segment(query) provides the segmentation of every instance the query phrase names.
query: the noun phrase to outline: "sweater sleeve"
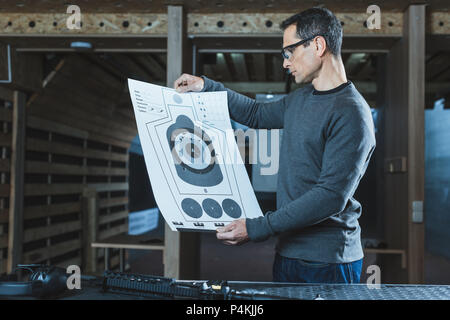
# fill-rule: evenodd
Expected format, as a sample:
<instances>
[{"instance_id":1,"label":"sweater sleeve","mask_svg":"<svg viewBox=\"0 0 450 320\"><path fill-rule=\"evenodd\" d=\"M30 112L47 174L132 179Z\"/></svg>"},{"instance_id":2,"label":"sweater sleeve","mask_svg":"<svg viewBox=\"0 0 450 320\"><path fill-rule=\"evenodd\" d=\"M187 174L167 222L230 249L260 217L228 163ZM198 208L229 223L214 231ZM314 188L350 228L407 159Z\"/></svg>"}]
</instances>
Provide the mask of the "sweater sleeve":
<instances>
[{"instance_id":1,"label":"sweater sleeve","mask_svg":"<svg viewBox=\"0 0 450 320\"><path fill-rule=\"evenodd\" d=\"M202 91L227 91L228 106L230 113L230 117L234 120L251 128L264 129L278 129L283 128L284 122L284 114L287 107L286 96L277 101L266 103L258 103L253 99L226 88L222 83L214 81L204 76L200 76L204 79L204 86Z\"/></svg>"},{"instance_id":2,"label":"sweater sleeve","mask_svg":"<svg viewBox=\"0 0 450 320\"><path fill-rule=\"evenodd\" d=\"M351 107L341 105L331 118L325 131L327 136L325 143L320 176L315 186L298 198L272 212L268 212L265 216L246 220L247 231L251 241L262 241L274 235L316 224L344 210L348 201L353 195L368 165L369 160L375 148L375 139L372 120L369 112L364 112L363 108Z\"/></svg>"}]
</instances>

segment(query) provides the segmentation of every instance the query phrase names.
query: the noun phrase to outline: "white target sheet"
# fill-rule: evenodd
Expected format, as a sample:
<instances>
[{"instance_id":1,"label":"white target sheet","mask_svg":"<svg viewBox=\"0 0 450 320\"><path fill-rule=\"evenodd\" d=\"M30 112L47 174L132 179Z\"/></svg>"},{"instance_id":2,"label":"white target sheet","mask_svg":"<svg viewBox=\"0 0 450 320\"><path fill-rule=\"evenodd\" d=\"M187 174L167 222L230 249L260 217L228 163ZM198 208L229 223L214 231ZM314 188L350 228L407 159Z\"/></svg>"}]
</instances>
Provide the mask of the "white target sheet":
<instances>
[{"instance_id":1,"label":"white target sheet","mask_svg":"<svg viewBox=\"0 0 450 320\"><path fill-rule=\"evenodd\" d=\"M260 217L262 214L236 143L234 133L231 127L227 103L227 92L200 92L178 93L173 89L131 79L127 80L147 169L156 202L166 222L173 231L182 230L215 230L236 219Z\"/></svg>"}]
</instances>

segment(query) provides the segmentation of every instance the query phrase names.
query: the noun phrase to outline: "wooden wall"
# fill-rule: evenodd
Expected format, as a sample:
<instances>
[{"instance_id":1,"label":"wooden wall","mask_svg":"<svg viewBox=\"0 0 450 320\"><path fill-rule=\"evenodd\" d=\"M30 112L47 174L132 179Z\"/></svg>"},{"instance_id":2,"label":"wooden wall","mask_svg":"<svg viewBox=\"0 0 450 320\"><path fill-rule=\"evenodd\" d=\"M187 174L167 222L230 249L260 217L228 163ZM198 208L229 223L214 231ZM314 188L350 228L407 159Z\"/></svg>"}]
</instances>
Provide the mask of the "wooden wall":
<instances>
[{"instance_id":1,"label":"wooden wall","mask_svg":"<svg viewBox=\"0 0 450 320\"><path fill-rule=\"evenodd\" d=\"M82 197L85 190L95 190L98 199L97 240L128 231L128 146L137 133L131 107L127 105L127 94L124 79L115 77L83 55L73 54L61 57L54 68L48 71L44 83L45 87L37 93L28 94L26 110L26 127L23 224L23 250L21 263L47 263L64 266L72 264L83 265L83 214ZM2 130L0 141L3 156L0 160L0 253L0 274L5 272L8 241L8 211L11 132L12 104L7 100L0 100L0 122ZM98 271L103 269L102 250L97 253ZM118 264L118 256L112 252L112 267Z\"/></svg>"},{"instance_id":2,"label":"wooden wall","mask_svg":"<svg viewBox=\"0 0 450 320\"><path fill-rule=\"evenodd\" d=\"M8 231L9 217L9 192L10 188L9 181L10 161L11 155L10 151L11 143L11 120L12 98L12 93L8 90L3 89L0 98L0 123L1 127L0 140L1 155L0 164L0 274L6 272L7 264Z\"/></svg>"}]
</instances>

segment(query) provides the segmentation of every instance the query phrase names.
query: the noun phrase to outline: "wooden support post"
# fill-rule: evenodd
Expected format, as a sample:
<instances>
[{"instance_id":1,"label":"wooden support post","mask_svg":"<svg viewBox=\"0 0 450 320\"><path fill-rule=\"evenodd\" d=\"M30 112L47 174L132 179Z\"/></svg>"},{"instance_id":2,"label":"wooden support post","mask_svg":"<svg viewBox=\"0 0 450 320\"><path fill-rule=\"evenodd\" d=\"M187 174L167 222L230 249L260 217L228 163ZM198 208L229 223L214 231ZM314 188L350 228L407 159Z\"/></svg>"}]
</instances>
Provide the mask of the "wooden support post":
<instances>
[{"instance_id":1,"label":"wooden support post","mask_svg":"<svg viewBox=\"0 0 450 320\"><path fill-rule=\"evenodd\" d=\"M92 248L90 244L97 240L98 220L98 195L95 189L87 188L83 190L81 202L82 202L82 233L83 267L82 271L89 273L95 273L97 270L97 248Z\"/></svg>"},{"instance_id":2,"label":"wooden support post","mask_svg":"<svg viewBox=\"0 0 450 320\"><path fill-rule=\"evenodd\" d=\"M385 279L392 282L422 283L424 278L424 223L419 220L413 221L413 202L424 202L424 128L425 80L424 70L425 62L425 5L411 5L404 14L403 38L395 44L388 55L387 68L387 91L386 124L385 158L389 159L400 158L407 158L407 170L396 170L386 173L386 240L391 248L407 250L407 272L400 271L392 273L392 278ZM395 267L389 261L385 268L390 269Z\"/></svg>"},{"instance_id":3,"label":"wooden support post","mask_svg":"<svg viewBox=\"0 0 450 320\"><path fill-rule=\"evenodd\" d=\"M165 247L163 259L165 276L180 279L197 279L199 275L199 233L172 232L166 223L165 228ZM181 6L168 6L168 25L167 58L167 86L172 88L174 82L183 72L192 73L192 49L189 45L186 33L186 17Z\"/></svg>"},{"instance_id":4,"label":"wooden support post","mask_svg":"<svg viewBox=\"0 0 450 320\"><path fill-rule=\"evenodd\" d=\"M24 190L24 172L25 150L25 137L26 123L25 114L26 97L25 93L18 91L14 91L13 98L12 133L11 153L10 188L9 222L8 241L8 253L7 272L9 273L13 271L17 264L21 263L23 239L23 212Z\"/></svg>"},{"instance_id":5,"label":"wooden support post","mask_svg":"<svg viewBox=\"0 0 450 320\"><path fill-rule=\"evenodd\" d=\"M422 203L422 216L424 215L423 210L423 206L425 195L425 147L424 143L425 137L425 129L424 125L425 119L425 41L426 15L425 11L426 5L411 5L408 9L405 15L404 32L406 37L408 48L408 104L408 177L408 203L409 207L408 230L408 279L409 283L424 283L424 264L425 238L424 234L425 226L424 222L413 221L414 213L413 203Z\"/></svg>"}]
</instances>

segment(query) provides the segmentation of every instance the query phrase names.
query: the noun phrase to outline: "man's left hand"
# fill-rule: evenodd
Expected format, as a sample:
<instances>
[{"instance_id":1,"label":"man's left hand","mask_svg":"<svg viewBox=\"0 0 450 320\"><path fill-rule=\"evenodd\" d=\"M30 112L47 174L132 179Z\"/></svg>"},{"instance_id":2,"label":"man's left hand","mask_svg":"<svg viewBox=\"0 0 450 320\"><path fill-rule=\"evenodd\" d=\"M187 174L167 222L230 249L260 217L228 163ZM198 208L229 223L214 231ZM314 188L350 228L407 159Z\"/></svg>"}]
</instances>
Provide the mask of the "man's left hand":
<instances>
[{"instance_id":1,"label":"man's left hand","mask_svg":"<svg viewBox=\"0 0 450 320\"><path fill-rule=\"evenodd\" d=\"M246 227L246 219L240 219L234 221L222 228L218 228L216 236L220 241L221 239L224 244L231 245L240 245L246 243L251 239L249 239Z\"/></svg>"}]
</instances>

